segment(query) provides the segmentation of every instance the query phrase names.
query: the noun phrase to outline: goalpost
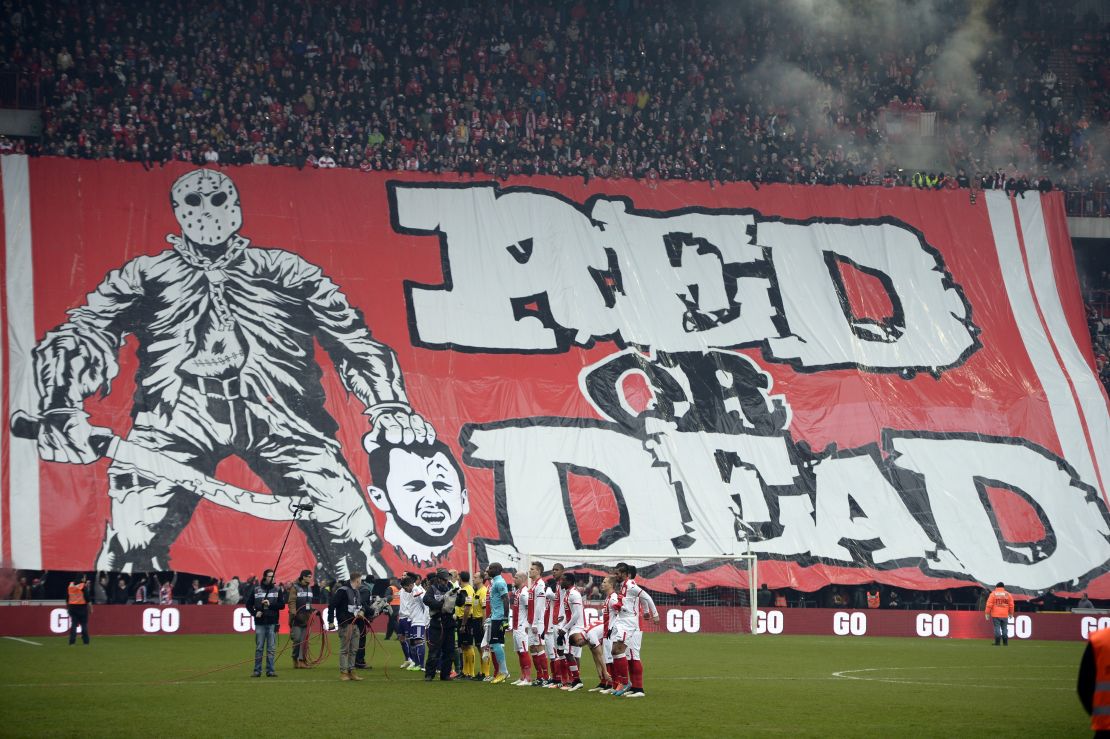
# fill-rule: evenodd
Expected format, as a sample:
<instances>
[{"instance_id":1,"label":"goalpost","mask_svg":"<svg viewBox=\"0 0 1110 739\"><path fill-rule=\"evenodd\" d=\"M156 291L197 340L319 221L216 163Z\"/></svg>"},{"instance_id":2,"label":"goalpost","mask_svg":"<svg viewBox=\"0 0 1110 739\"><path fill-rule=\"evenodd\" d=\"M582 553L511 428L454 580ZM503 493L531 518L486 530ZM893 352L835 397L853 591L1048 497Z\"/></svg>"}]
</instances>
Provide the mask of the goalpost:
<instances>
[{"instance_id":1,"label":"goalpost","mask_svg":"<svg viewBox=\"0 0 1110 739\"><path fill-rule=\"evenodd\" d=\"M502 562L506 569L527 572L531 562L540 561L546 576L557 562L582 579L589 575L589 585L583 589L587 608L600 614L601 600L599 593L601 579L622 562L638 568L637 581L652 597L661 613L677 609L683 612L672 614L655 625L649 618L642 618L644 631L695 631L712 630L752 634L756 633L758 576L758 557L751 552L716 556L689 556L670 554L642 554L598 555L580 552L542 552L530 553L511 562ZM712 623L701 624L703 618L711 619ZM688 612L695 609L699 612L691 616Z\"/></svg>"}]
</instances>

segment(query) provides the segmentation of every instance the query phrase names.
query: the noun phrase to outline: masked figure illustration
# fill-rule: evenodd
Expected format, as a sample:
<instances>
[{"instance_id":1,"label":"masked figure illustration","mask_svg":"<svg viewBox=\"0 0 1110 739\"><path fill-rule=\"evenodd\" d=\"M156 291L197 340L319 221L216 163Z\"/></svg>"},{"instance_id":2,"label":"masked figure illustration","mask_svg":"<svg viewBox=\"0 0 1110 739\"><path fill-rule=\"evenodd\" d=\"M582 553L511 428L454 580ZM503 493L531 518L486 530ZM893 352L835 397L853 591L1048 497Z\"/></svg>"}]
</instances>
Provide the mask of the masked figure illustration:
<instances>
[{"instance_id":1,"label":"masked figure illustration","mask_svg":"<svg viewBox=\"0 0 1110 739\"><path fill-rule=\"evenodd\" d=\"M337 423L327 412L314 341L327 353L346 390L365 406L372 438L400 445L435 442L435 430L410 407L394 351L373 338L361 314L321 269L287 250L254 247L240 232L244 220L237 189L231 178L212 170L195 170L176 180L169 195L181 234L166 236L172 247L154 255L136 257L108 275L63 324L48 332L33 352L36 385L40 400L37 442L42 459L85 465L100 456L91 441L101 431L90 426L83 402L93 394L106 393L119 370L118 353L129 335L136 337L138 365L131 429L125 440L135 449L149 452L151 462L138 466L116 457L108 472L112 514L95 567L102 570L143 571L169 569L169 550L205 493L171 471L188 467L201 477L214 475L217 465L228 456L238 456L269 486L272 496L255 496L285 503L285 521L297 507L313 511L297 521L326 572L343 579L353 570L384 576L373 516L336 440ZM249 500L237 508L250 513Z\"/></svg>"}]
</instances>

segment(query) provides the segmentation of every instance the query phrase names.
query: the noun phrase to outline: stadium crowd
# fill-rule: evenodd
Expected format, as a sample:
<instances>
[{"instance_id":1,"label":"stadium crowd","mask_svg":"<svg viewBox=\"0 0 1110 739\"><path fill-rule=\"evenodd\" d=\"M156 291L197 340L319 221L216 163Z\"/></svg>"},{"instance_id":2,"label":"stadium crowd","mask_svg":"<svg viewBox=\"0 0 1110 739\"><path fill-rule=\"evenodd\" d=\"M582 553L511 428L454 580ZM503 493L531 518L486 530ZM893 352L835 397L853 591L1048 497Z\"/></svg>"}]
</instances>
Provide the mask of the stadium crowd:
<instances>
[{"instance_id":1,"label":"stadium crowd","mask_svg":"<svg viewBox=\"0 0 1110 739\"><path fill-rule=\"evenodd\" d=\"M1097 16L1069 17L1068 3L996 2L985 11L956 0L919 3L906 17L891 19L862 2L836 3L851 23L839 26L810 4L762 0L746 3L654 3L635 0L508 2L380 1L224 0L194 6L142 0L6 0L0 39L9 96L43 111L42 138L1 142L0 148L38 154L157 163L181 159L200 164L257 164L443 172L500 177L535 173L607 178L966 187L1047 188L1087 191L1075 207L1096 214L1107 210L1106 126L1110 115L1110 34ZM880 32L893 19L900 33Z\"/></svg>"},{"instance_id":2,"label":"stadium crowd","mask_svg":"<svg viewBox=\"0 0 1110 739\"><path fill-rule=\"evenodd\" d=\"M1090 264L1084 264L1077 260L1081 281L1081 290L1085 303L1087 323L1091 339L1096 369L1105 388L1110 396L1110 271L1100 270Z\"/></svg>"},{"instance_id":3,"label":"stadium crowd","mask_svg":"<svg viewBox=\"0 0 1110 739\"><path fill-rule=\"evenodd\" d=\"M221 578L173 572L141 573L100 572L90 578L92 603L97 604L131 604L138 603L239 605L259 580L259 576ZM985 597L988 590L972 585L962 588L922 591L872 583L858 586L832 585L810 592L789 588L761 589L758 594L760 607L866 607L867 590L881 591L881 607L900 609L972 609ZM0 583L0 600L23 601L59 600L65 596L65 583L72 579L73 573L21 570L11 573ZM648 590L658 605L737 606L748 606L748 592L730 587L699 588L691 584L671 592ZM1064 610L1077 604L1078 600L1046 596L1018 602L1018 610ZM603 600L601 576L580 573L578 586L586 602L598 603ZM338 583L319 575L310 584L314 604L328 604ZM430 573L407 573L423 583ZM400 588L402 578L394 578L392 585ZM286 589L292 583L279 583Z\"/></svg>"}]
</instances>

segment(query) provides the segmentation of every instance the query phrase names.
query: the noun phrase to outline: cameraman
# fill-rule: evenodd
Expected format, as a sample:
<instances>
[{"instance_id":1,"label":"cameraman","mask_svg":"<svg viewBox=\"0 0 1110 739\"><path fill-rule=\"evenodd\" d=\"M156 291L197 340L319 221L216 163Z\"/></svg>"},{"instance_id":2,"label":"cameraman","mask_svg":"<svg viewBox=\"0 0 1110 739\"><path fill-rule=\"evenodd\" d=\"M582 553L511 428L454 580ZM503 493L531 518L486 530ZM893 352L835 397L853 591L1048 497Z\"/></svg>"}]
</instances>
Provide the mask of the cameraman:
<instances>
[{"instance_id":1,"label":"cameraman","mask_svg":"<svg viewBox=\"0 0 1110 739\"><path fill-rule=\"evenodd\" d=\"M455 649L455 631L454 612L460 590L449 583L450 573L444 569L438 569L431 577L428 588L423 597L423 603L429 608L430 618L428 637L429 650L426 658L425 681L433 681L438 667L441 680L449 680Z\"/></svg>"},{"instance_id":2,"label":"cameraman","mask_svg":"<svg viewBox=\"0 0 1110 739\"><path fill-rule=\"evenodd\" d=\"M336 627L337 621L340 640L339 664L342 681L360 681L364 679L355 673L355 656L359 633L359 623L364 614L360 592L362 573L352 572L349 583L335 588L329 604L332 626Z\"/></svg>"},{"instance_id":3,"label":"cameraman","mask_svg":"<svg viewBox=\"0 0 1110 739\"><path fill-rule=\"evenodd\" d=\"M293 643L292 656L295 670L309 668L308 659L308 626L313 613L311 606L313 594L310 584L311 570L306 569L301 571L293 586L289 588L287 603L289 610L290 637Z\"/></svg>"},{"instance_id":4,"label":"cameraman","mask_svg":"<svg viewBox=\"0 0 1110 739\"><path fill-rule=\"evenodd\" d=\"M266 677L276 677L274 662L275 658L276 635L279 613L286 605L281 588L274 583L274 571L268 568L263 575L263 579L250 590L245 606L255 619L256 644L253 677L261 677L262 657L264 648L266 653Z\"/></svg>"},{"instance_id":5,"label":"cameraman","mask_svg":"<svg viewBox=\"0 0 1110 739\"><path fill-rule=\"evenodd\" d=\"M372 669L365 661L367 634L372 620L377 614L374 608L376 599L373 594L371 580L364 580L359 589L360 601L363 607L364 619L358 623L359 633L354 665L355 669Z\"/></svg>"}]
</instances>

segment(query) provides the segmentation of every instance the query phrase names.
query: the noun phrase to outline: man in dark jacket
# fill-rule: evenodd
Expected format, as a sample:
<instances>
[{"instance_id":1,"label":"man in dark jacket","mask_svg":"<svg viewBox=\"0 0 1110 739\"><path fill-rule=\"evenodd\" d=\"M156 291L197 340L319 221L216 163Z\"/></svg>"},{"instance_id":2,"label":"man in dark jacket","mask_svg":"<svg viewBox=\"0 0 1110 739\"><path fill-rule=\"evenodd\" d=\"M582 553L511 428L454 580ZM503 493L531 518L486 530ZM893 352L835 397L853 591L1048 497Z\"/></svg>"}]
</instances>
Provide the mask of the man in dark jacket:
<instances>
[{"instance_id":1,"label":"man in dark jacket","mask_svg":"<svg viewBox=\"0 0 1110 739\"><path fill-rule=\"evenodd\" d=\"M359 633L354 665L355 669L372 669L365 661L366 643L370 620L374 615L372 607L374 599L371 585L369 580L364 580L359 588L359 597L366 620L359 623Z\"/></svg>"},{"instance_id":2,"label":"man in dark jacket","mask_svg":"<svg viewBox=\"0 0 1110 739\"><path fill-rule=\"evenodd\" d=\"M441 680L451 680L450 673L455 651L455 635L454 611L459 590L450 584L450 573L444 569L440 569L435 572L423 597L423 604L428 607L430 619L427 642L429 650L425 662L425 681L433 681L438 668Z\"/></svg>"},{"instance_id":3,"label":"man in dark jacket","mask_svg":"<svg viewBox=\"0 0 1110 739\"><path fill-rule=\"evenodd\" d=\"M342 681L359 681L363 679L355 673L355 655L358 642L360 621L365 617L360 592L363 574L353 571L348 584L335 587L329 603L329 611L332 625L338 627L340 642L339 664Z\"/></svg>"},{"instance_id":4,"label":"man in dark jacket","mask_svg":"<svg viewBox=\"0 0 1110 739\"><path fill-rule=\"evenodd\" d=\"M275 666L276 635L279 613L285 606L285 599L281 588L274 583L274 571L268 568L263 575L262 581L254 586L247 595L245 606L255 619L256 646L253 677L260 677L262 668L262 657L264 648L266 655L266 673L268 677L276 677Z\"/></svg>"},{"instance_id":5,"label":"man in dark jacket","mask_svg":"<svg viewBox=\"0 0 1110 739\"><path fill-rule=\"evenodd\" d=\"M308 642L309 626L313 611L311 607L314 596L310 583L311 579L311 570L306 569L301 571L297 580L290 586L286 600L289 612L290 637L293 645L292 654L295 669L304 669L310 666L307 661L308 655Z\"/></svg>"}]
</instances>

